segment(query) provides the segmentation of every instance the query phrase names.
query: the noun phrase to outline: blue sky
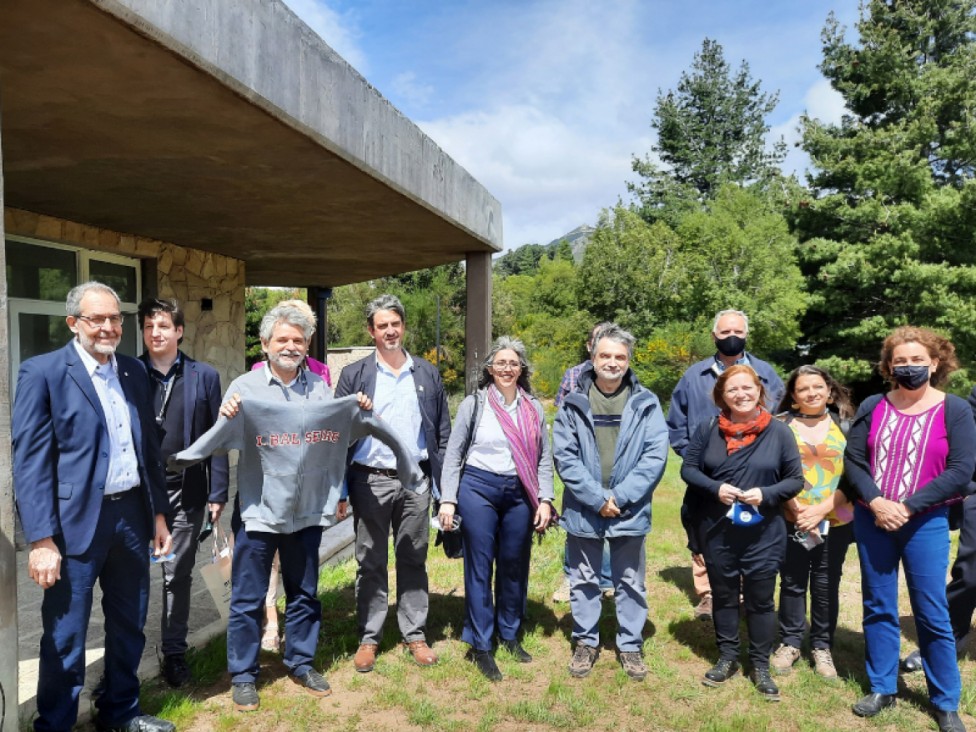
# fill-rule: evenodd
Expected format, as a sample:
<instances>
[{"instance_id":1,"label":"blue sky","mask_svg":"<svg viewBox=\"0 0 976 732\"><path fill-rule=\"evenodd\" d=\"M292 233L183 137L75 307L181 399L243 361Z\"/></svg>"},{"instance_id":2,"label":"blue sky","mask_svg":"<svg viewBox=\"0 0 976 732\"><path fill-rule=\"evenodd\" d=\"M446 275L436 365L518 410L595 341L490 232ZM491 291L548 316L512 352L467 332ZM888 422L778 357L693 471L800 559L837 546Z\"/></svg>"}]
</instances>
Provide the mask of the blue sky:
<instances>
[{"instance_id":1,"label":"blue sky","mask_svg":"<svg viewBox=\"0 0 976 732\"><path fill-rule=\"evenodd\" d=\"M844 108L816 67L821 59L820 32L830 11L851 29L857 18L857 0L575 0L285 0L286 4L397 107L501 201L506 249L533 242L546 243L582 224L595 224L601 209L629 199L625 182L632 180L631 157L648 153L653 142L650 120L658 90L673 88L706 36L720 42L733 69L744 59L766 92L780 92L780 103L770 119L773 136L784 136L791 145L786 169L802 172L807 160L795 147L797 117L805 111L818 118L836 122Z\"/></svg>"}]
</instances>

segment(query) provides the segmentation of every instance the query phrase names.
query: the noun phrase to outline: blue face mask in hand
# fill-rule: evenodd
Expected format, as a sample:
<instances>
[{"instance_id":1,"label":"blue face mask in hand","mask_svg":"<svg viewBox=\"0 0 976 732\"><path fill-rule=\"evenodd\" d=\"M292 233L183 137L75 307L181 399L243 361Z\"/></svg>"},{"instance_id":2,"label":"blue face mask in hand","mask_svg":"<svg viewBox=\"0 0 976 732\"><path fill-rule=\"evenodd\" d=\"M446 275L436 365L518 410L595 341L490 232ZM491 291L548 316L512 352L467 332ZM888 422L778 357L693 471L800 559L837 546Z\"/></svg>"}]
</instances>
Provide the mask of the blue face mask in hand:
<instances>
[{"instance_id":1,"label":"blue face mask in hand","mask_svg":"<svg viewBox=\"0 0 976 732\"><path fill-rule=\"evenodd\" d=\"M915 390L926 384L930 378L929 365L903 365L894 367L892 370L893 377L900 387L910 390Z\"/></svg>"},{"instance_id":2,"label":"blue face mask in hand","mask_svg":"<svg viewBox=\"0 0 976 732\"><path fill-rule=\"evenodd\" d=\"M735 501L730 508L726 515L730 518L733 524L739 526L749 526L758 524L765 518L755 507Z\"/></svg>"}]
</instances>

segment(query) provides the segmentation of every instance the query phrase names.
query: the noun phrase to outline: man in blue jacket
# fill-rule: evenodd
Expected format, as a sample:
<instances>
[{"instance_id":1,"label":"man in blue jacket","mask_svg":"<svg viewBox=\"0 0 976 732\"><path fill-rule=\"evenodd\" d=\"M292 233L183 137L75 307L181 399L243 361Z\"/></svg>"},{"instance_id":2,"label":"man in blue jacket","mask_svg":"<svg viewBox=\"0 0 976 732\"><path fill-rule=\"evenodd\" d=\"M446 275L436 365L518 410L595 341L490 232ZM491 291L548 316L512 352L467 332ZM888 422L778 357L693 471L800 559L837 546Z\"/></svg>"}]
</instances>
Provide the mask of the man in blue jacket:
<instances>
[{"instance_id":1,"label":"man in blue jacket","mask_svg":"<svg viewBox=\"0 0 976 732\"><path fill-rule=\"evenodd\" d=\"M597 332L591 352L592 365L581 371L577 390L567 396L552 428L554 462L564 484L562 524L567 532L574 652L569 667L570 676L587 677L599 655L600 641L598 628L601 612L600 571L605 538L610 545L610 570L614 589L618 628L616 646L620 663L630 678L641 681L647 674L642 658L642 634L647 615L645 576L645 539L651 528L651 497L663 474L667 457L667 429L658 398L640 384L629 366L635 337L612 323Z\"/></svg>"},{"instance_id":2,"label":"man in blue jacket","mask_svg":"<svg viewBox=\"0 0 976 732\"><path fill-rule=\"evenodd\" d=\"M748 318L744 312L736 310L722 310L715 316L712 333L717 349L716 354L689 367L679 381L672 395L667 421L672 449L683 458L691 437L700 426L719 414L711 396L716 379L727 367L737 364L749 364L757 373L765 388L767 409L774 413L784 394L783 382L771 366L745 350L748 333ZM710 622L712 614L712 598L703 556L698 548L692 547L692 569L695 591L700 600L695 610L695 617ZM694 517L682 517L687 521Z\"/></svg>"},{"instance_id":3,"label":"man in blue jacket","mask_svg":"<svg viewBox=\"0 0 976 732\"><path fill-rule=\"evenodd\" d=\"M12 418L14 488L24 534L31 547L28 559L30 577L45 590L41 608L43 627L39 656L36 731L70 731L75 724L85 675L85 644L96 582L102 590L105 632L105 689L96 701L95 729L135 732L174 732L174 724L140 712L138 667L145 644L144 627L148 611L150 555L169 555L172 543L166 520L169 509L148 377L141 361L116 353L123 331L119 296L108 286L94 281L75 286L66 296L67 326L76 335L64 348L26 360L20 369Z\"/></svg>"},{"instance_id":4,"label":"man in blue jacket","mask_svg":"<svg viewBox=\"0 0 976 732\"><path fill-rule=\"evenodd\" d=\"M413 492L400 482L392 450L373 438L362 439L351 450L347 476L349 499L354 510L357 564L356 597L360 644L353 661L357 672L372 671L388 609L388 545L391 528L394 534L398 626L407 648L417 665L430 666L437 662L437 656L425 641L428 609L428 582L426 565L429 531L430 494ZM367 329L376 346L375 353L343 368L336 390L337 398L361 391L371 399L375 414L394 428L436 490L450 432L450 416L445 392L437 369L427 361L409 354L402 345L407 320L401 300L387 293L367 305ZM337 517L345 518L346 502L340 502Z\"/></svg>"}]
</instances>

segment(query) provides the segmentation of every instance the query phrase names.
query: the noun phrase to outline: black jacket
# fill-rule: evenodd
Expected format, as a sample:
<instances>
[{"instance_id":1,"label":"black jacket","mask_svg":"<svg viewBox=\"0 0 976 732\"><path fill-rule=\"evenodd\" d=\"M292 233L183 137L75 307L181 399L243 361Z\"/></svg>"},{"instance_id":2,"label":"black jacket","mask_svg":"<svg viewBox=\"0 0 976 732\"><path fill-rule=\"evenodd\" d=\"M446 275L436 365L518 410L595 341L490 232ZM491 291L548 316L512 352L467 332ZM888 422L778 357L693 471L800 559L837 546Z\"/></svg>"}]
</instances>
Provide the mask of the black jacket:
<instances>
[{"instance_id":1,"label":"black jacket","mask_svg":"<svg viewBox=\"0 0 976 732\"><path fill-rule=\"evenodd\" d=\"M211 428L217 420L222 397L219 373L210 366L182 354L184 360L183 369L183 450L188 447ZM202 508L207 502L226 503L228 499L228 457L224 455L211 458L184 470L180 502L184 508ZM150 365L147 354L143 354L141 359L148 369ZM163 455L164 462L169 455Z\"/></svg>"}]
</instances>

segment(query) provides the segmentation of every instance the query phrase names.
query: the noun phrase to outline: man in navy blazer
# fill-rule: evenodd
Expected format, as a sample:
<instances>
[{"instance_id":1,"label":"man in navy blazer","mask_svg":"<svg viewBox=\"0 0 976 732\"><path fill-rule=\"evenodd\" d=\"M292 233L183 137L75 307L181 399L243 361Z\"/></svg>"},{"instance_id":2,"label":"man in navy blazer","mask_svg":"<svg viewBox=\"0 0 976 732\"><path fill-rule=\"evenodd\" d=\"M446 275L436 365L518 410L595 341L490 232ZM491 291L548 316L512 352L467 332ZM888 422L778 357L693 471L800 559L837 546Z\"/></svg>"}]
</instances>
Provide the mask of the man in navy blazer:
<instances>
[{"instance_id":1,"label":"man in navy blazer","mask_svg":"<svg viewBox=\"0 0 976 732\"><path fill-rule=\"evenodd\" d=\"M219 375L216 370L185 355L179 347L183 340L185 316L176 300L147 298L138 307L138 321L142 331L145 350L141 358L149 373L152 391L151 404L159 430L163 460L188 447L218 420L222 392ZM173 540L173 560L162 565L163 575L161 629L162 673L167 682L176 689L182 686L190 679L190 671L185 659L193 573L199 536L207 514L212 522L218 521L228 496L228 460L226 455L207 459L181 472L166 474L166 482L170 511L168 524Z\"/></svg>"},{"instance_id":2,"label":"man in navy blazer","mask_svg":"<svg viewBox=\"0 0 976 732\"><path fill-rule=\"evenodd\" d=\"M136 732L173 732L174 724L141 713L137 672L145 643L144 628L148 606L150 553L160 557L171 552L171 540L165 519L168 507L148 377L141 361L115 353L123 332L119 297L109 286L90 281L72 289L66 298L67 324L76 337L62 349L26 360L20 368L13 414L14 488L25 537L30 544L29 574L44 590L35 730L69 731L76 721L85 674L85 644L95 582L102 586L105 629L105 687L97 703L96 729Z\"/></svg>"},{"instance_id":3,"label":"man in navy blazer","mask_svg":"<svg viewBox=\"0 0 976 732\"><path fill-rule=\"evenodd\" d=\"M354 511L357 565L356 596L360 643L353 663L358 672L372 671L388 608L388 538L393 527L397 583L397 615L400 632L415 662L424 667L437 663L437 657L426 641L426 623L428 611L428 581L426 567L429 531L430 493L415 493L399 482L392 452L376 440L367 437L352 447L347 477L349 495ZM367 329L376 346L376 353L345 367L337 383L336 397L362 392L372 400L374 412L397 431L398 436L406 443L435 489L439 482L450 429L450 414L440 374L432 364L407 352L402 345L406 319L402 302L392 295L383 295L367 305ZM339 503L338 518L345 518L346 501Z\"/></svg>"}]
</instances>

